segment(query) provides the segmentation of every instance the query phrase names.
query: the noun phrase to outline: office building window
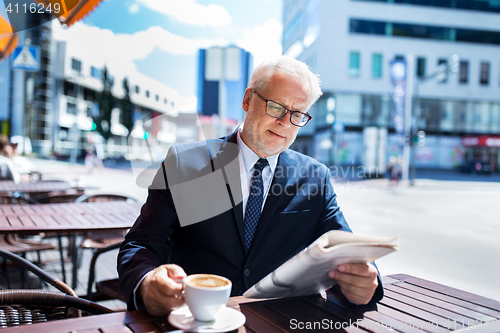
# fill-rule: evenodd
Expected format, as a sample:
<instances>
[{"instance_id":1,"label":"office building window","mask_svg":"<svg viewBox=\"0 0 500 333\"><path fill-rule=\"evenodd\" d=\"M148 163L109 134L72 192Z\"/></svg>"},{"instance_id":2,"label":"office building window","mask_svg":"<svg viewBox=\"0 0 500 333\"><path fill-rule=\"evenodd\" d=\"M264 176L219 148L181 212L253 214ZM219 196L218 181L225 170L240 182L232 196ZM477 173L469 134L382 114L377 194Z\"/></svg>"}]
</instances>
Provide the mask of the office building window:
<instances>
[{"instance_id":1,"label":"office building window","mask_svg":"<svg viewBox=\"0 0 500 333\"><path fill-rule=\"evenodd\" d=\"M500 2L497 0L440 0L372 0L362 0L364 1L379 2L383 2L399 4L408 4L422 6L426 6L446 8L451 8L480 11L500 13Z\"/></svg>"},{"instance_id":2,"label":"office building window","mask_svg":"<svg viewBox=\"0 0 500 333\"><path fill-rule=\"evenodd\" d=\"M159 101L159 96L158 93L155 97L156 101Z\"/></svg>"},{"instance_id":3,"label":"office building window","mask_svg":"<svg viewBox=\"0 0 500 333\"><path fill-rule=\"evenodd\" d=\"M149 98L150 94L149 90L146 90L145 94L147 98Z\"/></svg>"},{"instance_id":4,"label":"office building window","mask_svg":"<svg viewBox=\"0 0 500 333\"><path fill-rule=\"evenodd\" d=\"M438 58L438 63L439 67L443 67L444 68L448 66L448 60L446 59L441 59L443 58L439 59ZM446 83L448 80L448 75L443 75L443 78L439 81L437 82L442 83Z\"/></svg>"},{"instance_id":5,"label":"office building window","mask_svg":"<svg viewBox=\"0 0 500 333\"><path fill-rule=\"evenodd\" d=\"M418 57L417 60L417 66L416 71L417 77L421 79L426 77L426 58L424 57Z\"/></svg>"},{"instance_id":6,"label":"office building window","mask_svg":"<svg viewBox=\"0 0 500 333\"><path fill-rule=\"evenodd\" d=\"M406 57L403 55L398 54L396 55L395 55L394 59L397 61L406 61Z\"/></svg>"},{"instance_id":7,"label":"office building window","mask_svg":"<svg viewBox=\"0 0 500 333\"><path fill-rule=\"evenodd\" d=\"M461 60L459 66L459 83L463 84L467 84L468 83L469 67L469 62L465 60Z\"/></svg>"},{"instance_id":8,"label":"office building window","mask_svg":"<svg viewBox=\"0 0 500 333\"><path fill-rule=\"evenodd\" d=\"M140 93L140 88L137 84L135 87L135 91L136 93Z\"/></svg>"},{"instance_id":9,"label":"office building window","mask_svg":"<svg viewBox=\"0 0 500 333\"><path fill-rule=\"evenodd\" d=\"M356 51L352 51L351 53L350 51L349 62L349 76L352 77L359 77L360 75L360 53Z\"/></svg>"},{"instance_id":10,"label":"office building window","mask_svg":"<svg viewBox=\"0 0 500 333\"><path fill-rule=\"evenodd\" d=\"M350 19L349 27L350 33L392 36L412 38L453 41L456 42L463 42L485 44L496 45L500 45L500 32L496 31L469 29L464 29L453 27L426 25L411 24L394 22L354 19Z\"/></svg>"},{"instance_id":11,"label":"office building window","mask_svg":"<svg viewBox=\"0 0 500 333\"><path fill-rule=\"evenodd\" d=\"M382 76L382 68L383 58L382 54L376 53L375 52L372 56L372 77L375 78L381 78Z\"/></svg>"},{"instance_id":12,"label":"office building window","mask_svg":"<svg viewBox=\"0 0 500 333\"><path fill-rule=\"evenodd\" d=\"M76 89L74 84L66 81L64 81L63 90L64 95L73 97L77 97L76 93Z\"/></svg>"},{"instance_id":13,"label":"office building window","mask_svg":"<svg viewBox=\"0 0 500 333\"><path fill-rule=\"evenodd\" d=\"M75 114L76 116L77 112L77 109L75 104L71 103L67 103L67 113L70 114Z\"/></svg>"},{"instance_id":14,"label":"office building window","mask_svg":"<svg viewBox=\"0 0 500 333\"><path fill-rule=\"evenodd\" d=\"M102 77L101 71L98 69L92 66L91 69L91 76L94 78L101 79Z\"/></svg>"},{"instance_id":15,"label":"office building window","mask_svg":"<svg viewBox=\"0 0 500 333\"><path fill-rule=\"evenodd\" d=\"M71 68L77 72L79 73L81 72L81 68L82 64L81 61L78 60L74 58L72 58L72 63Z\"/></svg>"},{"instance_id":16,"label":"office building window","mask_svg":"<svg viewBox=\"0 0 500 333\"><path fill-rule=\"evenodd\" d=\"M166 98L164 100L164 104L168 104L166 103L168 102Z\"/></svg>"},{"instance_id":17,"label":"office building window","mask_svg":"<svg viewBox=\"0 0 500 333\"><path fill-rule=\"evenodd\" d=\"M489 85L489 78L490 66L489 62L481 62L480 67L480 85Z\"/></svg>"}]
</instances>

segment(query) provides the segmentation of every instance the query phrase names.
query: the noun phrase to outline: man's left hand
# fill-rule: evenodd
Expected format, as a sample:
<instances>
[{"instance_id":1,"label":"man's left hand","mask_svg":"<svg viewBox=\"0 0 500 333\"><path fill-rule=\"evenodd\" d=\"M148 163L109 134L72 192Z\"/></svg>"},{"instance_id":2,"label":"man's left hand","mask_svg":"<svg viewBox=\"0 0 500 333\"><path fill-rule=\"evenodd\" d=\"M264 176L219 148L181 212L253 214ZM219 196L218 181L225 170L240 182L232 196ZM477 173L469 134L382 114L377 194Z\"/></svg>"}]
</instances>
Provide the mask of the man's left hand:
<instances>
[{"instance_id":1,"label":"man's left hand","mask_svg":"<svg viewBox=\"0 0 500 333\"><path fill-rule=\"evenodd\" d=\"M342 264L335 270L329 271L329 276L337 281L344 296L356 305L365 305L370 301L378 285L377 270L372 264Z\"/></svg>"}]
</instances>

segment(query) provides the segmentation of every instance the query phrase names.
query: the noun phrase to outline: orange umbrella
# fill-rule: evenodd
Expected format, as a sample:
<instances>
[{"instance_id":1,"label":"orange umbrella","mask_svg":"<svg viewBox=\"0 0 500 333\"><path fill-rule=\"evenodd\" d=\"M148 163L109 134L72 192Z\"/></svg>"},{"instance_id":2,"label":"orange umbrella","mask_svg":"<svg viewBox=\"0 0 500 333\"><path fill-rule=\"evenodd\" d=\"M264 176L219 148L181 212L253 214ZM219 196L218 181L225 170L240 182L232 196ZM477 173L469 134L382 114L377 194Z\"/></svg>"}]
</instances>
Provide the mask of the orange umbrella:
<instances>
[{"instance_id":1,"label":"orange umbrella","mask_svg":"<svg viewBox=\"0 0 500 333\"><path fill-rule=\"evenodd\" d=\"M50 5L53 9L57 9L57 12L53 11L52 13L58 18L61 23L67 25L68 27L87 16L87 15L97 7L102 0L36 0L37 2L42 3L46 7Z\"/></svg>"},{"instance_id":2,"label":"orange umbrella","mask_svg":"<svg viewBox=\"0 0 500 333\"><path fill-rule=\"evenodd\" d=\"M12 27L6 19L0 15L0 60L4 59L14 50L18 43L18 38L17 34L13 33Z\"/></svg>"}]
</instances>

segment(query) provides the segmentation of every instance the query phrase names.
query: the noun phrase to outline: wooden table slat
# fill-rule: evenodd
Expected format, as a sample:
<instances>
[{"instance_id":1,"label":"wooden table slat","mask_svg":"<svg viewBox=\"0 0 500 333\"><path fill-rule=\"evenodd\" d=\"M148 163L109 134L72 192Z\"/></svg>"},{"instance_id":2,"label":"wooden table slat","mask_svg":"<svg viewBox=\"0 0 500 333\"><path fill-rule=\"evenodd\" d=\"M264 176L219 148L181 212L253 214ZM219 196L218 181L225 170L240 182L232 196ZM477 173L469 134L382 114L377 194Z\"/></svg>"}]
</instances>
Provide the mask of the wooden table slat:
<instances>
[{"instance_id":1,"label":"wooden table slat","mask_svg":"<svg viewBox=\"0 0 500 333\"><path fill-rule=\"evenodd\" d=\"M495 319L495 317L486 315L480 312L474 311L466 308L431 297L411 290L402 288L399 284L398 286L390 286L386 287L386 294L389 292L393 292L410 297L417 300L428 303L441 308L455 313L460 314L468 318L484 321L491 321Z\"/></svg>"},{"instance_id":2,"label":"wooden table slat","mask_svg":"<svg viewBox=\"0 0 500 333\"><path fill-rule=\"evenodd\" d=\"M131 329L130 328L126 326L121 325L119 326L111 326L100 329L101 332L104 333L133 333Z\"/></svg>"},{"instance_id":3,"label":"wooden table slat","mask_svg":"<svg viewBox=\"0 0 500 333\"><path fill-rule=\"evenodd\" d=\"M467 301L476 304L489 308L500 311L500 302L495 300L491 299L464 291L454 288L433 282L414 277L400 274L400 275L390 276L394 278L398 276L402 277L406 283L415 285L424 288L428 289L447 295L453 295L452 297Z\"/></svg>"},{"instance_id":4,"label":"wooden table slat","mask_svg":"<svg viewBox=\"0 0 500 333\"><path fill-rule=\"evenodd\" d=\"M267 321L266 319L262 318L254 313L253 312L252 308L241 305L241 309L242 313L246 316L246 321L245 326L257 332L275 333L276 332L287 332L280 329Z\"/></svg>"},{"instance_id":5,"label":"wooden table slat","mask_svg":"<svg viewBox=\"0 0 500 333\"><path fill-rule=\"evenodd\" d=\"M152 322L148 321L143 321L145 322L140 322L132 323L128 324L128 326L132 332L137 333L146 333L144 332L151 333L160 333L165 332L162 330L156 325Z\"/></svg>"},{"instance_id":6,"label":"wooden table slat","mask_svg":"<svg viewBox=\"0 0 500 333\"><path fill-rule=\"evenodd\" d=\"M493 317L500 319L500 311L495 310L472 303L453 297L449 296L427 289L422 288L414 285L408 284L401 284L397 287L404 289L414 291L418 293L432 297L457 306L487 315Z\"/></svg>"},{"instance_id":7,"label":"wooden table slat","mask_svg":"<svg viewBox=\"0 0 500 333\"><path fill-rule=\"evenodd\" d=\"M434 323L442 327L446 327L447 322L445 317L440 316L422 309L416 308L411 305L386 297L381 300L380 304L394 309L398 309L399 312L407 314L419 319L425 322L426 326L435 326Z\"/></svg>"},{"instance_id":8,"label":"wooden table slat","mask_svg":"<svg viewBox=\"0 0 500 333\"><path fill-rule=\"evenodd\" d=\"M303 316L305 312L310 313L311 306L307 309L303 309L303 312L297 311L295 307L288 305L283 302L266 302L264 303L255 303L242 305L242 309L248 309L255 315L261 318L265 318L270 324L285 332L294 331L291 321L294 319L299 322L304 322L305 318ZM285 311L280 311L283 307L287 308L291 312L287 313ZM308 321L313 321L313 318L308 318ZM311 332L306 327L305 332ZM307 307L307 304L301 304L306 307ZM299 304L302 301L298 300Z\"/></svg>"}]
</instances>

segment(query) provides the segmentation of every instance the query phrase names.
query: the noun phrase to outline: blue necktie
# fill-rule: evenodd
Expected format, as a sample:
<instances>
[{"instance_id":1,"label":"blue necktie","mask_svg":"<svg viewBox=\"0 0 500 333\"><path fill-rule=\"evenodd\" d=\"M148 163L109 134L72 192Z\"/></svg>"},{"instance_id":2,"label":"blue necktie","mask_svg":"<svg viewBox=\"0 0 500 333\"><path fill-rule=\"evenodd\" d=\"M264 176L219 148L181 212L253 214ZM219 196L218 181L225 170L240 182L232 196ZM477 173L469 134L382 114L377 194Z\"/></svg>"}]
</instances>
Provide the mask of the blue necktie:
<instances>
[{"instance_id":1,"label":"blue necktie","mask_svg":"<svg viewBox=\"0 0 500 333\"><path fill-rule=\"evenodd\" d=\"M253 177L252 175L251 187L246 209L244 224L245 243L245 247L247 254L250 247L260 218L263 201L264 188L262 176L262 171L268 164L267 159L263 159L261 158L255 163Z\"/></svg>"}]
</instances>

